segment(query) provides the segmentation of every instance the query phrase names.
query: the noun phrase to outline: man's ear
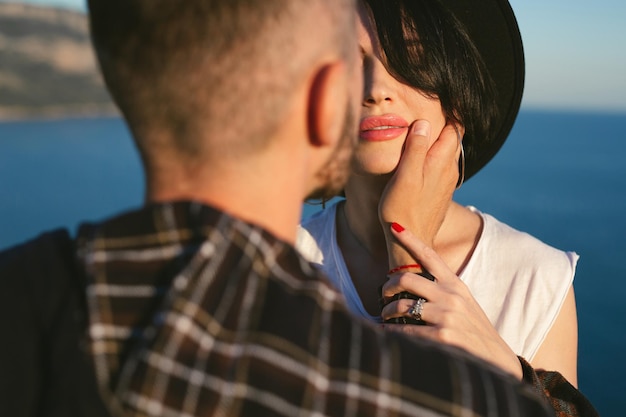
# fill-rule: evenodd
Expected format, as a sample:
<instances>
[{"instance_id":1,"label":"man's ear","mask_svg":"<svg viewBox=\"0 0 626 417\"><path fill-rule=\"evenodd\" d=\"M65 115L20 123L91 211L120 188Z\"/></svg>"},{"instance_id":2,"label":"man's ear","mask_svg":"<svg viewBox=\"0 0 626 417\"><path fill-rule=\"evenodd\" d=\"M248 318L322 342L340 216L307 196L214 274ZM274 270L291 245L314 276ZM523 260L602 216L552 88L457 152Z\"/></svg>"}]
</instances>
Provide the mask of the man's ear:
<instances>
[{"instance_id":1,"label":"man's ear","mask_svg":"<svg viewBox=\"0 0 626 417\"><path fill-rule=\"evenodd\" d=\"M309 98L308 121L309 137L313 146L335 146L342 134L347 108L349 104L349 89L346 65L340 60L322 65L315 74L311 87Z\"/></svg>"}]
</instances>

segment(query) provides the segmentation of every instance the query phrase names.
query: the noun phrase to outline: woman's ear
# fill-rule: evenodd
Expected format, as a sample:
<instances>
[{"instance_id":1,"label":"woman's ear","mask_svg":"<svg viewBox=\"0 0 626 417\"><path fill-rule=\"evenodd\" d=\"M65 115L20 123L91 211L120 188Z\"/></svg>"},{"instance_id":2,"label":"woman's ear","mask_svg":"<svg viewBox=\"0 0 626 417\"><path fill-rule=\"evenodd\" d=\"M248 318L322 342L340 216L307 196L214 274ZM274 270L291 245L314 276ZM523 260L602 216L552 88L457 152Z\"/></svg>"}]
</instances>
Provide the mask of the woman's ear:
<instances>
[{"instance_id":1,"label":"woman's ear","mask_svg":"<svg viewBox=\"0 0 626 417\"><path fill-rule=\"evenodd\" d=\"M315 146L335 146L340 139L344 128L346 114L349 105L350 87L346 66L342 61L335 61L321 66L315 74L311 86L309 98L308 125L310 142Z\"/></svg>"}]
</instances>

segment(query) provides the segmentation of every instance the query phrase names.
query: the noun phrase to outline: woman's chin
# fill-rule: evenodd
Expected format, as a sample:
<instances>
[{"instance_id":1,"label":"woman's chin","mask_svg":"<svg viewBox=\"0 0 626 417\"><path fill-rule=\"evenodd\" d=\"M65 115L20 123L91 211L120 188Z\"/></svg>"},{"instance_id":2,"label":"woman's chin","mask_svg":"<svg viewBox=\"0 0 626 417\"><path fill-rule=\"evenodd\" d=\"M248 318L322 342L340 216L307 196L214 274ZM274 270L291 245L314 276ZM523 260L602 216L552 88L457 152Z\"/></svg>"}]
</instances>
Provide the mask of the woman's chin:
<instances>
[{"instance_id":1,"label":"woman's chin","mask_svg":"<svg viewBox=\"0 0 626 417\"><path fill-rule=\"evenodd\" d=\"M400 157L399 153L383 152L374 152L362 153L357 150L353 155L352 164L352 172L361 175L385 175L394 172L397 167Z\"/></svg>"},{"instance_id":2,"label":"woman's chin","mask_svg":"<svg viewBox=\"0 0 626 417\"><path fill-rule=\"evenodd\" d=\"M355 175L363 176L367 177L369 176L378 177L388 175L393 173L397 166L397 163L384 162L363 164L362 161L353 160L351 172Z\"/></svg>"}]
</instances>

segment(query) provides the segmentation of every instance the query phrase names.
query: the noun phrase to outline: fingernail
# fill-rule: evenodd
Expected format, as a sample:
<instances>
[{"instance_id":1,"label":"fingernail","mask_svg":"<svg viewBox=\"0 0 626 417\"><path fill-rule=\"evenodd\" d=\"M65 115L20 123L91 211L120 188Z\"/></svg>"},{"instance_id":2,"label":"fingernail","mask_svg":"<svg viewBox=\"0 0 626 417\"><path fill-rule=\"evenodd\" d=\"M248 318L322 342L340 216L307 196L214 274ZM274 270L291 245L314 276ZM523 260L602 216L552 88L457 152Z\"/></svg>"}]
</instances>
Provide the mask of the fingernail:
<instances>
[{"instance_id":1,"label":"fingernail","mask_svg":"<svg viewBox=\"0 0 626 417\"><path fill-rule=\"evenodd\" d=\"M391 225L392 229L397 232L400 233L404 231L405 229L404 227L399 224L395 222L394 221Z\"/></svg>"},{"instance_id":2,"label":"fingernail","mask_svg":"<svg viewBox=\"0 0 626 417\"><path fill-rule=\"evenodd\" d=\"M412 133L417 135L429 137L430 135L430 123L426 120L418 120L413 123L412 128Z\"/></svg>"}]
</instances>

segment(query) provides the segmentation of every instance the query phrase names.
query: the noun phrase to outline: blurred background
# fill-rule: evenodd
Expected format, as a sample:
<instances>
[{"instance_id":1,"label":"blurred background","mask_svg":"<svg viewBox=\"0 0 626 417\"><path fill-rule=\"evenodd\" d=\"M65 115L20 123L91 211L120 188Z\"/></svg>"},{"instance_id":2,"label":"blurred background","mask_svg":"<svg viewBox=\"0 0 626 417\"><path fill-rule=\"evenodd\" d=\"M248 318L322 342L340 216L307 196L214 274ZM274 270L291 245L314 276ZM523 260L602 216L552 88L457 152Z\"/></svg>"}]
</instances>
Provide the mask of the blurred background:
<instances>
[{"instance_id":1,"label":"blurred background","mask_svg":"<svg viewBox=\"0 0 626 417\"><path fill-rule=\"evenodd\" d=\"M581 256L575 281L579 315L579 384L603 416L620 416L626 408L624 373L626 366L618 359L626 350L626 334L622 317L626 315L626 242L626 49L626 2L614 0L587 2L576 0L511 0L524 39L527 68L526 85L522 109L511 135L496 158L457 192L455 199L464 204L470 204L560 249L576 251ZM74 231L79 221L99 219L141 204L143 185L139 160L125 128L101 83L89 44L84 0L46 0L19 2L0 0L0 250L29 238L46 229L65 226ZM305 204L305 217L320 208Z\"/></svg>"}]
</instances>

